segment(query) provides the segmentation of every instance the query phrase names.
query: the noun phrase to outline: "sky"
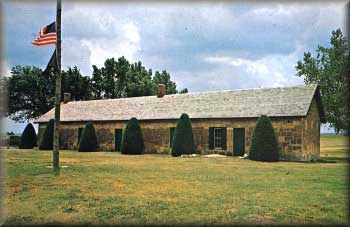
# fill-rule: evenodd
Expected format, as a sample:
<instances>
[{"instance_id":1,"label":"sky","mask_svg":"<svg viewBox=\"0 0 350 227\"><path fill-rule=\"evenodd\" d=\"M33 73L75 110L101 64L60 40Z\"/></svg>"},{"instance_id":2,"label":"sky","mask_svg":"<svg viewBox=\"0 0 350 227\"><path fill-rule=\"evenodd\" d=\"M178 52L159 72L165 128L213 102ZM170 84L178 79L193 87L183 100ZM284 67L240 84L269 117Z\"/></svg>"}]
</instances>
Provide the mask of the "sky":
<instances>
[{"instance_id":1,"label":"sky","mask_svg":"<svg viewBox=\"0 0 350 227\"><path fill-rule=\"evenodd\" d=\"M84 76L92 76L92 65L102 66L106 58L125 56L130 62L141 61L144 66L153 70L167 70L180 89L188 88L190 92L198 92L247 88L292 86L303 84L303 78L296 77L295 64L303 58L303 53L307 51L314 53L318 46L330 46L331 31L338 28L345 29L345 1L325 2L292 2L284 3L275 1L262 3L233 1L201 2L145 2L139 1L135 3L103 1L63 1L62 10L62 69L76 65ZM54 50L54 46L35 47L31 44L41 27L54 21L56 13L56 1L33 1L29 2L19 1L3 1L3 41L5 58L1 60L2 71L3 75L10 75L10 69L15 65L33 65L44 68ZM17 124L8 119L4 119L5 131L21 132L26 124ZM328 127L322 127L321 132L329 132Z\"/></svg>"}]
</instances>

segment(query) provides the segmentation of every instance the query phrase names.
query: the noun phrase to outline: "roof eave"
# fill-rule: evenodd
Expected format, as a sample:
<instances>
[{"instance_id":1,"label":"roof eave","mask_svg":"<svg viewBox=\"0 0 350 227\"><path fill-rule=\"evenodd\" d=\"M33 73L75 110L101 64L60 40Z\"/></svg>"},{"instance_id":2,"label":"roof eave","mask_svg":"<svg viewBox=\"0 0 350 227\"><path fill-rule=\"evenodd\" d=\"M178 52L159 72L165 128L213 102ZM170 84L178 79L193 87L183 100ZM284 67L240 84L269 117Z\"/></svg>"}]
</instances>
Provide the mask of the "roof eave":
<instances>
[{"instance_id":1,"label":"roof eave","mask_svg":"<svg viewBox=\"0 0 350 227\"><path fill-rule=\"evenodd\" d=\"M91 122L89 121L98 122L117 122L128 121L128 119L120 119L104 120L100 119L98 120L94 120L90 119L88 120L76 120L60 121L63 122L67 123L78 122ZM211 117L193 118L189 118L192 120L215 119L244 119L259 118L259 116L248 116L246 117ZM306 117L306 115L276 115L272 116L268 116L271 118L293 118ZM158 121L173 120L177 120L180 118L155 118L153 119L137 119L140 121ZM45 120L41 121L34 121L34 123L47 123L48 121L49 120Z\"/></svg>"}]
</instances>

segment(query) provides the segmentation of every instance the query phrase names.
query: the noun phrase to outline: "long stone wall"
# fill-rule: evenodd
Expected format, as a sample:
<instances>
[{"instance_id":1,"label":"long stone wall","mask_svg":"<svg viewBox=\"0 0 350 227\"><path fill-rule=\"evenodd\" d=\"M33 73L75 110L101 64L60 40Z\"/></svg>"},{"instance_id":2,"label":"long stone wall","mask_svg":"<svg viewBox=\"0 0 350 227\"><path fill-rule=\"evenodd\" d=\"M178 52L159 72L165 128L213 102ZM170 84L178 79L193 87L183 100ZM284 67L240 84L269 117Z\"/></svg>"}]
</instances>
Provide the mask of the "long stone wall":
<instances>
[{"instance_id":1,"label":"long stone wall","mask_svg":"<svg viewBox=\"0 0 350 227\"><path fill-rule=\"evenodd\" d=\"M320 123L317 106L314 100L306 117L293 117L271 118L281 149L281 160L313 160L319 158L320 148L319 144L320 136ZM256 124L257 118L248 118L244 119L192 119L192 124L195 143L199 153L221 153L232 154L234 147L233 134L234 128L245 128L245 152L248 153L252 133ZM140 121L145 143L145 153L169 153L170 127L176 127L177 120L160 120L158 121ZM127 122L94 122L94 126L96 131L99 144L99 150L113 151L115 146L114 129L122 129L124 134L125 127ZM84 128L86 122L62 122L60 133L60 145L61 149L76 149L78 142L78 132L79 128ZM213 150L209 150L209 127L225 127L227 134L226 145L227 147L225 151L219 149ZM39 129L40 136L46 124L40 124Z\"/></svg>"}]
</instances>

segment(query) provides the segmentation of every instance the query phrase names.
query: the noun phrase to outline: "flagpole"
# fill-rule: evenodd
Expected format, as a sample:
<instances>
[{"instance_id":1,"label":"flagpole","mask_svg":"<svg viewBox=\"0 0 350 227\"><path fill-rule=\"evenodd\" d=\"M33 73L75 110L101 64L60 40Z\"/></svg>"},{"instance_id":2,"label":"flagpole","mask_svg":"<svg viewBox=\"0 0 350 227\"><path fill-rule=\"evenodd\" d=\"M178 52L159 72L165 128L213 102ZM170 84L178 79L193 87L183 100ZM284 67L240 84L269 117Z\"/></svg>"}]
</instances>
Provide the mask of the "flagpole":
<instances>
[{"instance_id":1,"label":"flagpole","mask_svg":"<svg viewBox=\"0 0 350 227\"><path fill-rule=\"evenodd\" d=\"M56 46L56 50L57 68L58 68L56 76L56 81L55 102L55 118L54 131L53 152L53 168L58 168L59 166L59 136L60 120L60 116L61 94L61 18L62 4L62 0L57 0L56 26L57 39Z\"/></svg>"}]
</instances>

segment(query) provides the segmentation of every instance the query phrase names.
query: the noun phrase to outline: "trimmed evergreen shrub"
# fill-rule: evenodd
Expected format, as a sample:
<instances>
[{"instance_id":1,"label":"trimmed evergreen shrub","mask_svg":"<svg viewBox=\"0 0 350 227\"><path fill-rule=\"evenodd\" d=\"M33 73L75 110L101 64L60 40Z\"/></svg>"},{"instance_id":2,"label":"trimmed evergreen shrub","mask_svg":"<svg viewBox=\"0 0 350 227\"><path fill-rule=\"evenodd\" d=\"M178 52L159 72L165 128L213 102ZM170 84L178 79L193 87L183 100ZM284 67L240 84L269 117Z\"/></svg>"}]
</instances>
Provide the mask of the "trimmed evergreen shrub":
<instances>
[{"instance_id":1,"label":"trimmed evergreen shrub","mask_svg":"<svg viewBox=\"0 0 350 227\"><path fill-rule=\"evenodd\" d=\"M271 122L269 117L265 115L261 115L257 122L256 126L252 134L251 142L250 147L249 157L251 160L272 162L273 161L279 161L279 147L277 138Z\"/></svg>"},{"instance_id":2,"label":"trimmed evergreen shrub","mask_svg":"<svg viewBox=\"0 0 350 227\"><path fill-rule=\"evenodd\" d=\"M32 124L31 123L27 124L27 125L22 133L19 148L22 149L32 149L32 148L37 146L37 138L35 130Z\"/></svg>"},{"instance_id":3,"label":"trimmed evergreen shrub","mask_svg":"<svg viewBox=\"0 0 350 227\"><path fill-rule=\"evenodd\" d=\"M53 143L54 125L54 119L51 119L48 123L45 130L43 135L42 135L39 147L39 150L52 150L53 148Z\"/></svg>"},{"instance_id":4,"label":"trimmed evergreen shrub","mask_svg":"<svg viewBox=\"0 0 350 227\"><path fill-rule=\"evenodd\" d=\"M172 156L177 157L177 156L181 156L183 154L192 154L196 153L194 141L193 136L192 127L190 119L188 115L184 113L185 114L182 114L176 126L173 140L172 149Z\"/></svg>"},{"instance_id":5,"label":"trimmed evergreen shrub","mask_svg":"<svg viewBox=\"0 0 350 227\"><path fill-rule=\"evenodd\" d=\"M85 127L82 131L82 133L79 141L78 150L80 152L93 152L97 150L98 144L96 133L92 122L88 122Z\"/></svg>"},{"instance_id":6,"label":"trimmed evergreen shrub","mask_svg":"<svg viewBox=\"0 0 350 227\"><path fill-rule=\"evenodd\" d=\"M124 136L122 140L121 151L122 154L142 154L144 151L144 143L142 131L139 121L135 118L134 117L129 120L125 129L125 131Z\"/></svg>"}]
</instances>

